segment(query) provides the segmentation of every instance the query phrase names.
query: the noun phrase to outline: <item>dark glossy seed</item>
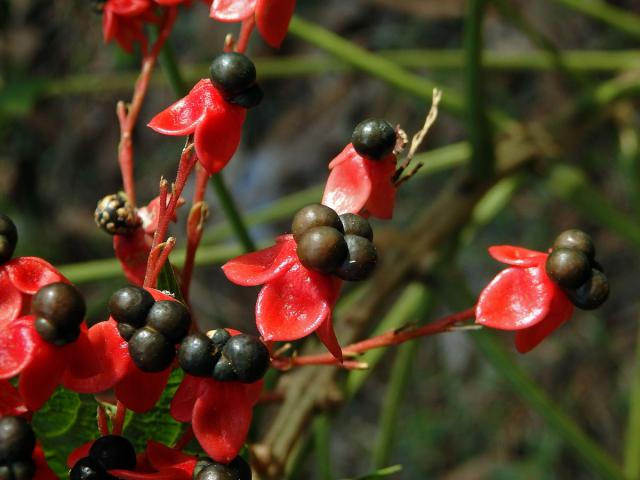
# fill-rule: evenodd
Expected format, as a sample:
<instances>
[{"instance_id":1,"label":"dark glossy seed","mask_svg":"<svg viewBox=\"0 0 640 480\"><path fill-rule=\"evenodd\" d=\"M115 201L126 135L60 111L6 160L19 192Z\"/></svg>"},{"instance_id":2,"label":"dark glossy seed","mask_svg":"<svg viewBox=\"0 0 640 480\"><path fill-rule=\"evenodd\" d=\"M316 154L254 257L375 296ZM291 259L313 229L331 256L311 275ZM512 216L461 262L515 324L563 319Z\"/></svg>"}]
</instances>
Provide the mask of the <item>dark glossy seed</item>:
<instances>
[{"instance_id":1,"label":"dark glossy seed","mask_svg":"<svg viewBox=\"0 0 640 480\"><path fill-rule=\"evenodd\" d=\"M115 194L107 195L98 202L94 215L94 219L97 226L106 232L112 235L124 235L131 234L140 224L140 220L133 205L130 204L125 194L121 192Z\"/></svg>"},{"instance_id":2,"label":"dark glossy seed","mask_svg":"<svg viewBox=\"0 0 640 480\"><path fill-rule=\"evenodd\" d=\"M353 213L340 214L340 218L345 236L346 235L354 235L366 238L371 241L373 240L373 232L369 222L365 218Z\"/></svg>"},{"instance_id":3,"label":"dark glossy seed","mask_svg":"<svg viewBox=\"0 0 640 480\"><path fill-rule=\"evenodd\" d=\"M224 98L229 102L235 104L247 109L255 107L260 104L263 98L263 92L260 86L255 84L240 93L227 96Z\"/></svg>"},{"instance_id":4,"label":"dark glossy seed","mask_svg":"<svg viewBox=\"0 0 640 480\"><path fill-rule=\"evenodd\" d=\"M187 373L196 376L210 377L212 374L219 356L212 341L207 335L196 332L185 337L180 346L178 352L178 361L181 368Z\"/></svg>"},{"instance_id":5,"label":"dark glossy seed","mask_svg":"<svg viewBox=\"0 0 640 480\"><path fill-rule=\"evenodd\" d=\"M157 372L162 371L170 366L175 356L175 349L174 344L167 339L164 335L159 332L148 327L143 327L135 332L128 342L128 347L130 355L135 364L144 372Z\"/></svg>"},{"instance_id":6,"label":"dark glossy seed","mask_svg":"<svg viewBox=\"0 0 640 480\"><path fill-rule=\"evenodd\" d=\"M86 307L84 299L81 293L74 286L61 282L45 285L33 296L31 307L33 312L36 316L44 318L50 321L55 327L65 330L75 330L83 321L86 311Z\"/></svg>"},{"instance_id":7,"label":"dark glossy seed","mask_svg":"<svg viewBox=\"0 0 640 480\"><path fill-rule=\"evenodd\" d=\"M174 343L179 343L186 335L189 331L191 324L191 317L188 308L180 302L168 300L164 300L155 302L149 311L146 318L146 325L162 333L166 338Z\"/></svg>"},{"instance_id":8,"label":"dark glossy seed","mask_svg":"<svg viewBox=\"0 0 640 480\"><path fill-rule=\"evenodd\" d=\"M216 349L220 351L231 337L227 330L223 328L212 330L205 334L210 338L214 345Z\"/></svg>"},{"instance_id":9,"label":"dark glossy seed","mask_svg":"<svg viewBox=\"0 0 640 480\"><path fill-rule=\"evenodd\" d=\"M232 470L225 466L221 464L216 463L208 466L201 470L196 480L238 480L237 476L236 476Z\"/></svg>"},{"instance_id":10,"label":"dark glossy seed","mask_svg":"<svg viewBox=\"0 0 640 480\"><path fill-rule=\"evenodd\" d=\"M34 478L36 471L36 467L35 463L32 459L28 459L11 463L7 465L0 465L0 480L31 480Z\"/></svg>"},{"instance_id":11,"label":"dark glossy seed","mask_svg":"<svg viewBox=\"0 0 640 480\"><path fill-rule=\"evenodd\" d=\"M567 294L576 307L585 310L592 310L597 308L605 302L609 295L609 282L607 276L593 268L591 278L583 285L575 290L566 290Z\"/></svg>"},{"instance_id":12,"label":"dark glossy seed","mask_svg":"<svg viewBox=\"0 0 640 480\"><path fill-rule=\"evenodd\" d=\"M129 341L137 329L137 328L129 324L123 323L118 323L117 326L118 331L121 337L127 341Z\"/></svg>"},{"instance_id":13,"label":"dark glossy seed","mask_svg":"<svg viewBox=\"0 0 640 480\"><path fill-rule=\"evenodd\" d=\"M111 480L117 478L105 472L106 471L98 461L90 457L85 457L78 460L71 470L69 476L70 480Z\"/></svg>"},{"instance_id":14,"label":"dark glossy seed","mask_svg":"<svg viewBox=\"0 0 640 480\"><path fill-rule=\"evenodd\" d=\"M49 343L59 346L63 346L73 342L80 336L80 328L77 326L73 326L67 329L65 328L60 328L56 326L48 320L40 317L35 319L34 324L35 329L42 339Z\"/></svg>"},{"instance_id":15,"label":"dark glossy seed","mask_svg":"<svg viewBox=\"0 0 640 480\"><path fill-rule=\"evenodd\" d=\"M118 290L112 294L108 306L110 314L118 323L126 323L138 328L144 326L148 312L155 302L151 294L143 288L135 286L128 286Z\"/></svg>"},{"instance_id":16,"label":"dark glossy seed","mask_svg":"<svg viewBox=\"0 0 640 480\"><path fill-rule=\"evenodd\" d=\"M32 429L29 423L21 417L7 416L0 418L0 463L8 463L30 459L34 450L36 440Z\"/></svg>"},{"instance_id":17,"label":"dark glossy seed","mask_svg":"<svg viewBox=\"0 0 640 480\"><path fill-rule=\"evenodd\" d=\"M595 247L591 236L583 231L576 229L571 229L563 232L557 236L552 247L554 250L563 248L568 249L575 249L580 251L587 256L590 261L593 261L595 257Z\"/></svg>"},{"instance_id":18,"label":"dark glossy seed","mask_svg":"<svg viewBox=\"0 0 640 480\"><path fill-rule=\"evenodd\" d=\"M331 208L321 204L312 204L304 207L297 212L294 217L292 223L292 234L297 242L301 235L311 228L323 226L327 227L331 227L341 232L343 231L342 223L337 213Z\"/></svg>"},{"instance_id":19,"label":"dark glossy seed","mask_svg":"<svg viewBox=\"0 0 640 480\"><path fill-rule=\"evenodd\" d=\"M213 372L212 376L215 380L222 381L237 381L238 377L230 363L227 359L221 356L216 363Z\"/></svg>"},{"instance_id":20,"label":"dark glossy seed","mask_svg":"<svg viewBox=\"0 0 640 480\"><path fill-rule=\"evenodd\" d=\"M0 214L0 265L11 259L16 247L18 239L18 235L16 226L10 218L4 214Z\"/></svg>"},{"instance_id":21,"label":"dark glossy seed","mask_svg":"<svg viewBox=\"0 0 640 480\"><path fill-rule=\"evenodd\" d=\"M345 241L348 247L348 256L336 271L336 275L344 280L351 281L359 281L364 280L370 277L374 271L377 263L377 252L372 242L361 236L349 235L345 235Z\"/></svg>"},{"instance_id":22,"label":"dark glossy seed","mask_svg":"<svg viewBox=\"0 0 640 480\"><path fill-rule=\"evenodd\" d=\"M207 457L199 457L194 468L192 478L195 480L197 480L198 476L203 469L215 463L211 458Z\"/></svg>"},{"instance_id":23,"label":"dark glossy seed","mask_svg":"<svg viewBox=\"0 0 640 480\"><path fill-rule=\"evenodd\" d=\"M233 52L228 52L217 56L213 61L210 67L210 78L213 85L221 91L224 96L231 96L242 92L252 86L256 80L256 70L252 61L246 56L242 54Z\"/></svg>"},{"instance_id":24,"label":"dark glossy seed","mask_svg":"<svg viewBox=\"0 0 640 480\"><path fill-rule=\"evenodd\" d=\"M394 128L387 122L381 119L367 119L357 125L353 133L351 141L355 150L362 155L375 160L381 159L392 153L396 143L396 133Z\"/></svg>"},{"instance_id":25,"label":"dark glossy seed","mask_svg":"<svg viewBox=\"0 0 640 480\"><path fill-rule=\"evenodd\" d=\"M222 352L222 356L228 360L237 375L239 381L246 383L252 383L262 378L268 369L270 362L270 356L268 350L262 341L257 337L251 335L239 334L230 339L225 346Z\"/></svg>"},{"instance_id":26,"label":"dark glossy seed","mask_svg":"<svg viewBox=\"0 0 640 480\"><path fill-rule=\"evenodd\" d=\"M339 267L347 256L348 250L343 234L334 228L321 226L309 229L301 235L297 243L297 254L301 263L306 267L324 274L331 274Z\"/></svg>"},{"instance_id":27,"label":"dark glossy seed","mask_svg":"<svg viewBox=\"0 0 640 480\"><path fill-rule=\"evenodd\" d=\"M552 251L547 258L546 263L546 271L548 276L561 287L566 288L577 288L586 282L589 278L591 274L591 266L589 260L580 250L560 248Z\"/></svg>"},{"instance_id":28,"label":"dark glossy seed","mask_svg":"<svg viewBox=\"0 0 640 480\"><path fill-rule=\"evenodd\" d=\"M116 469L133 470L136 465L136 454L133 446L129 440L121 436L115 435L108 435L97 439L92 445L89 452L89 456L100 463L106 470Z\"/></svg>"}]
</instances>

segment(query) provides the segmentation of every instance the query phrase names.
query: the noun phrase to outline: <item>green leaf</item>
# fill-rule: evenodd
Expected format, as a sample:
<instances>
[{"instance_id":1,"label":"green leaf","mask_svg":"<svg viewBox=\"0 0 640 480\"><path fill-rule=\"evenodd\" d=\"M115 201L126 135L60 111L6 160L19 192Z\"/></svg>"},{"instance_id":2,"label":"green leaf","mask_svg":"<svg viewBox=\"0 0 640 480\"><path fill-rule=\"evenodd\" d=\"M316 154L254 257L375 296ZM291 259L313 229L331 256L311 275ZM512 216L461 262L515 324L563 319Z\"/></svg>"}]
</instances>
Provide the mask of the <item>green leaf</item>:
<instances>
[{"instance_id":1,"label":"green leaf","mask_svg":"<svg viewBox=\"0 0 640 480\"><path fill-rule=\"evenodd\" d=\"M178 282L173 268L169 261L166 261L158 277L157 286L158 289L164 291L168 291L175 296L177 300L184 302L180 287Z\"/></svg>"},{"instance_id":2,"label":"green leaf","mask_svg":"<svg viewBox=\"0 0 640 480\"><path fill-rule=\"evenodd\" d=\"M400 464L379 469L369 474L352 479L344 479L347 480L374 480L380 478L387 477L398 472L402 471L402 465L398 465Z\"/></svg>"}]
</instances>

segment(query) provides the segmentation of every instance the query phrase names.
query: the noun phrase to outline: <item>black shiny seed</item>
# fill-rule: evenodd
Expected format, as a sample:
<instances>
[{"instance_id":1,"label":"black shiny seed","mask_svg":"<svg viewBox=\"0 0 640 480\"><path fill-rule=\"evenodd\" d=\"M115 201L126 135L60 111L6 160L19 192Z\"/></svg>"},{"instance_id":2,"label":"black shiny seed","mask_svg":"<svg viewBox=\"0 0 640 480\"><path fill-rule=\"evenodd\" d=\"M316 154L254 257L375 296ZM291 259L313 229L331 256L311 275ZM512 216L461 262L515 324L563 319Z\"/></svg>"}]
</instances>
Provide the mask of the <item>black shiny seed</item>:
<instances>
[{"instance_id":1,"label":"black shiny seed","mask_svg":"<svg viewBox=\"0 0 640 480\"><path fill-rule=\"evenodd\" d=\"M124 235L131 234L140 224L140 220L133 205L130 204L125 194L121 192L115 194L107 195L98 202L94 215L94 220L99 228L112 235Z\"/></svg>"},{"instance_id":2,"label":"black shiny seed","mask_svg":"<svg viewBox=\"0 0 640 480\"><path fill-rule=\"evenodd\" d=\"M197 480L198 476L203 469L215 463L211 458L207 457L199 457L194 468L192 478L195 480Z\"/></svg>"},{"instance_id":3,"label":"black shiny seed","mask_svg":"<svg viewBox=\"0 0 640 480\"><path fill-rule=\"evenodd\" d=\"M72 480L110 480L117 478L107 473L106 471L98 461L90 457L84 457L77 461L70 472L69 479Z\"/></svg>"},{"instance_id":4,"label":"black shiny seed","mask_svg":"<svg viewBox=\"0 0 640 480\"><path fill-rule=\"evenodd\" d=\"M227 342L231 337L227 330L223 328L208 331L206 335L210 338L214 345L217 350L221 350Z\"/></svg>"},{"instance_id":5,"label":"black shiny seed","mask_svg":"<svg viewBox=\"0 0 640 480\"><path fill-rule=\"evenodd\" d=\"M33 312L36 316L44 318L50 321L55 327L65 330L75 330L83 321L86 311L86 307L84 299L82 295L74 286L62 282L58 282L42 287L33 297L31 306Z\"/></svg>"},{"instance_id":6,"label":"black shiny seed","mask_svg":"<svg viewBox=\"0 0 640 480\"><path fill-rule=\"evenodd\" d=\"M137 329L137 328L129 324L123 323L118 323L117 325L117 329L121 337L127 341L129 341Z\"/></svg>"},{"instance_id":7,"label":"black shiny seed","mask_svg":"<svg viewBox=\"0 0 640 480\"><path fill-rule=\"evenodd\" d=\"M356 126L353 133L351 141L355 150L362 155L375 160L381 159L392 153L396 143L396 133L393 127L387 122L381 119L367 119Z\"/></svg>"},{"instance_id":8,"label":"black shiny seed","mask_svg":"<svg viewBox=\"0 0 640 480\"><path fill-rule=\"evenodd\" d=\"M203 459L202 467L198 469L198 463L194 471L194 479L199 480L252 480L252 474L249 464L241 457L239 456L235 458L227 465L215 462L209 459ZM198 470L196 474L196 468Z\"/></svg>"},{"instance_id":9,"label":"black shiny seed","mask_svg":"<svg viewBox=\"0 0 640 480\"><path fill-rule=\"evenodd\" d=\"M12 416L0 417L0 463L8 463L30 459L34 450L36 439L30 424L22 418Z\"/></svg>"},{"instance_id":10,"label":"black shiny seed","mask_svg":"<svg viewBox=\"0 0 640 480\"><path fill-rule=\"evenodd\" d=\"M323 226L327 227L331 227L341 232L343 231L343 225L337 213L331 208L321 204L310 204L299 210L295 215L292 222L292 234L297 242L301 235L311 228Z\"/></svg>"},{"instance_id":11,"label":"black shiny seed","mask_svg":"<svg viewBox=\"0 0 640 480\"><path fill-rule=\"evenodd\" d=\"M212 374L219 356L212 341L207 335L196 332L185 337L180 346L178 352L178 361L181 368L187 373L196 376L210 377Z\"/></svg>"},{"instance_id":12,"label":"black shiny seed","mask_svg":"<svg viewBox=\"0 0 640 480\"><path fill-rule=\"evenodd\" d=\"M174 344L167 339L164 335L157 331L148 327L143 327L135 332L128 342L128 349L131 357L135 364L144 372L159 372L168 368L171 364L175 356L175 349Z\"/></svg>"},{"instance_id":13,"label":"black shiny seed","mask_svg":"<svg viewBox=\"0 0 640 480\"><path fill-rule=\"evenodd\" d=\"M561 287L570 289L577 288L585 283L589 278L591 274L591 266L587 257L580 250L572 249L559 248L553 250L546 259L546 271L548 276Z\"/></svg>"},{"instance_id":14,"label":"black shiny seed","mask_svg":"<svg viewBox=\"0 0 640 480\"><path fill-rule=\"evenodd\" d=\"M180 302L168 300L156 301L149 311L146 318L146 325L154 329L163 334L166 338L174 343L179 343L187 334L191 325L191 317L188 308Z\"/></svg>"},{"instance_id":15,"label":"black shiny seed","mask_svg":"<svg viewBox=\"0 0 640 480\"><path fill-rule=\"evenodd\" d=\"M593 261L595 257L595 247L591 236L583 231L576 229L571 229L563 232L557 236L552 247L553 250L562 248L569 249L575 249L580 251L587 256L590 261Z\"/></svg>"},{"instance_id":16,"label":"black shiny seed","mask_svg":"<svg viewBox=\"0 0 640 480\"><path fill-rule=\"evenodd\" d=\"M35 329L42 339L49 343L59 346L63 346L73 342L80 336L80 328L77 326L73 326L69 328L60 328L56 326L51 322L45 318L37 317L34 322L34 327Z\"/></svg>"},{"instance_id":17,"label":"black shiny seed","mask_svg":"<svg viewBox=\"0 0 640 480\"><path fill-rule=\"evenodd\" d=\"M220 55L215 58L211 64L210 69L210 78L213 85L221 91L225 97L238 94L252 86L256 80L256 70L252 61L246 56L242 54L233 52L228 52Z\"/></svg>"},{"instance_id":18,"label":"black shiny seed","mask_svg":"<svg viewBox=\"0 0 640 480\"><path fill-rule=\"evenodd\" d=\"M16 247L18 239L18 235L16 226L10 218L4 214L0 214L0 265L11 259Z\"/></svg>"},{"instance_id":19,"label":"black shiny seed","mask_svg":"<svg viewBox=\"0 0 640 480\"><path fill-rule=\"evenodd\" d=\"M340 266L348 254L348 249L343 234L334 228L321 226L312 228L303 233L298 240L296 249L299 260L306 267L324 274L331 274Z\"/></svg>"},{"instance_id":20,"label":"black shiny seed","mask_svg":"<svg viewBox=\"0 0 640 480\"><path fill-rule=\"evenodd\" d=\"M373 239L373 232L370 224L367 219L356 214L351 213L347 213L339 216L343 227L344 235L354 235L366 238L371 242Z\"/></svg>"},{"instance_id":21,"label":"black shiny seed","mask_svg":"<svg viewBox=\"0 0 640 480\"><path fill-rule=\"evenodd\" d=\"M231 469L221 464L216 463L206 467L200 471L199 475L197 476L197 480L238 480L238 478Z\"/></svg>"},{"instance_id":22,"label":"black shiny seed","mask_svg":"<svg viewBox=\"0 0 640 480\"><path fill-rule=\"evenodd\" d=\"M6 465L0 465L0 480L31 480L34 478L36 471L36 467L35 462L31 459L14 462Z\"/></svg>"},{"instance_id":23,"label":"black shiny seed","mask_svg":"<svg viewBox=\"0 0 640 480\"><path fill-rule=\"evenodd\" d=\"M136 465L136 454L133 446L129 440L121 436L115 435L108 435L97 439L92 445L89 452L89 456L100 463L106 470L116 469L133 470Z\"/></svg>"},{"instance_id":24,"label":"black shiny seed","mask_svg":"<svg viewBox=\"0 0 640 480\"><path fill-rule=\"evenodd\" d=\"M224 98L229 102L235 104L247 109L255 107L260 104L262 100L264 95L262 90L260 86L255 84L245 90L239 93L227 96Z\"/></svg>"},{"instance_id":25,"label":"black shiny seed","mask_svg":"<svg viewBox=\"0 0 640 480\"><path fill-rule=\"evenodd\" d=\"M607 277L600 270L592 269L592 274L590 279L582 286L575 290L566 290L567 294L576 307L585 310L592 310L597 308L605 302L609 295L609 282Z\"/></svg>"},{"instance_id":26,"label":"black shiny seed","mask_svg":"<svg viewBox=\"0 0 640 480\"><path fill-rule=\"evenodd\" d=\"M229 361L225 358L221 356L216 363L213 372L212 376L215 380L222 381L237 381L238 377Z\"/></svg>"},{"instance_id":27,"label":"black shiny seed","mask_svg":"<svg viewBox=\"0 0 640 480\"><path fill-rule=\"evenodd\" d=\"M359 281L364 280L370 277L374 271L377 263L377 252L372 242L361 236L349 235L345 235L345 241L348 247L348 255L346 259L336 271L336 275L344 280L351 281Z\"/></svg>"},{"instance_id":28,"label":"black shiny seed","mask_svg":"<svg viewBox=\"0 0 640 480\"><path fill-rule=\"evenodd\" d=\"M222 351L222 357L228 360L240 381L244 383L252 383L262 378L268 369L270 362L270 356L268 350L262 341L257 337L251 335L239 334L232 337L227 343Z\"/></svg>"},{"instance_id":29,"label":"black shiny seed","mask_svg":"<svg viewBox=\"0 0 640 480\"><path fill-rule=\"evenodd\" d=\"M116 322L129 324L135 327L140 327L144 326L148 312L155 302L151 294L143 288L135 286L128 286L118 290L112 294L108 306L110 314Z\"/></svg>"}]
</instances>

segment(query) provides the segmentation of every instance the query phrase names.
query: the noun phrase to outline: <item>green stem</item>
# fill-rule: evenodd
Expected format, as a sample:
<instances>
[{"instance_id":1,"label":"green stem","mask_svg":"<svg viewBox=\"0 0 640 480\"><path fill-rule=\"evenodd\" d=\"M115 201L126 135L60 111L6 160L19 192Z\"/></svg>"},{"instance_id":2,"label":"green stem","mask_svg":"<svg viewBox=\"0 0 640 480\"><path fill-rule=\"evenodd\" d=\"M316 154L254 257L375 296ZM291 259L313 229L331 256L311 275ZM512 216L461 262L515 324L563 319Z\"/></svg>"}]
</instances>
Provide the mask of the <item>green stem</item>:
<instances>
[{"instance_id":1,"label":"green stem","mask_svg":"<svg viewBox=\"0 0 640 480\"><path fill-rule=\"evenodd\" d=\"M626 433L624 455L624 462L625 470L628 480L640 480L640 347L640 330L639 328L636 343L636 350L631 389L629 397L629 414Z\"/></svg>"},{"instance_id":2,"label":"green stem","mask_svg":"<svg viewBox=\"0 0 640 480\"><path fill-rule=\"evenodd\" d=\"M495 158L492 135L485 108L486 97L482 67L483 35L483 21L487 6L487 0L468 0L466 13L464 41L466 62L465 89L467 110L465 120L472 149L472 154L469 166L472 173L476 178L481 179L491 177L494 171Z\"/></svg>"},{"instance_id":3,"label":"green stem","mask_svg":"<svg viewBox=\"0 0 640 480\"><path fill-rule=\"evenodd\" d=\"M640 39L640 16L632 12L612 6L601 0L555 0L555 2L565 6L603 22L619 30Z\"/></svg>"},{"instance_id":4,"label":"green stem","mask_svg":"<svg viewBox=\"0 0 640 480\"><path fill-rule=\"evenodd\" d=\"M328 414L324 413L317 416L314 420L313 426L314 442L314 449L318 474L320 480L333 480L334 476L332 472L331 463L331 455L330 446L331 442L330 431L330 418Z\"/></svg>"}]
</instances>

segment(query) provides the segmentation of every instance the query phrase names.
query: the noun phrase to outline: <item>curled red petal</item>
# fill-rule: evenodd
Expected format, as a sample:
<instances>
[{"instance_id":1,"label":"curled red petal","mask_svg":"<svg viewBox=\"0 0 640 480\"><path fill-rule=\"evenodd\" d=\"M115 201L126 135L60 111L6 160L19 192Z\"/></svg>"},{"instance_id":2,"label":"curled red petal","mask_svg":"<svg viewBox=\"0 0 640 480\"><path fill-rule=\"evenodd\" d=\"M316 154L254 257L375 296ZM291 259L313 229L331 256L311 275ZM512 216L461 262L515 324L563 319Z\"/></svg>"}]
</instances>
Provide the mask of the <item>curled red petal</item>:
<instances>
[{"instance_id":1,"label":"curled red petal","mask_svg":"<svg viewBox=\"0 0 640 480\"><path fill-rule=\"evenodd\" d=\"M209 174L214 174L223 169L233 156L240 142L242 126L246 116L246 110L223 100L207 110L205 115L196 127L194 137L195 150L201 165Z\"/></svg>"},{"instance_id":2,"label":"curled red petal","mask_svg":"<svg viewBox=\"0 0 640 480\"><path fill-rule=\"evenodd\" d=\"M113 238L113 243L115 254L120 263L126 278L131 283L139 286L143 284L146 271L148 257L151 247L151 238L146 234L142 228L138 228L130 235L115 235Z\"/></svg>"},{"instance_id":3,"label":"curled red petal","mask_svg":"<svg viewBox=\"0 0 640 480\"><path fill-rule=\"evenodd\" d=\"M160 470L168 468L177 468L192 473L197 461L195 457L185 454L178 450L171 448L153 440L148 440L146 452L148 460L155 469Z\"/></svg>"},{"instance_id":4,"label":"curled red petal","mask_svg":"<svg viewBox=\"0 0 640 480\"><path fill-rule=\"evenodd\" d=\"M506 245L496 245L488 248L489 254L495 259L500 262L514 266L529 267L540 265L546 258L547 254L543 252L540 252L516 246Z\"/></svg>"},{"instance_id":5,"label":"curled red petal","mask_svg":"<svg viewBox=\"0 0 640 480\"><path fill-rule=\"evenodd\" d=\"M192 421L193 408L200 393L201 383L205 380L191 375L185 374L183 379L176 392L171 402L170 409L171 416L178 421L188 423Z\"/></svg>"},{"instance_id":6,"label":"curled red petal","mask_svg":"<svg viewBox=\"0 0 640 480\"><path fill-rule=\"evenodd\" d=\"M332 323L330 314L329 316L319 327L316 331L316 334L329 351L338 361L342 362L343 360L342 350L337 338Z\"/></svg>"},{"instance_id":7,"label":"curled red petal","mask_svg":"<svg viewBox=\"0 0 640 480\"><path fill-rule=\"evenodd\" d=\"M359 213L365 206L372 192L372 181L370 177L368 168L365 164L366 160L354 152L341 153L343 160L334 164L326 184L322 200L323 204L335 210L338 214L349 213Z\"/></svg>"},{"instance_id":8,"label":"curled red petal","mask_svg":"<svg viewBox=\"0 0 640 480\"><path fill-rule=\"evenodd\" d=\"M29 411L18 391L8 380L0 380L0 417L7 416L19 416L28 415Z\"/></svg>"},{"instance_id":9,"label":"curled red petal","mask_svg":"<svg viewBox=\"0 0 640 480\"><path fill-rule=\"evenodd\" d=\"M237 382L219 382L207 379L207 388L203 388L203 393L196 401L193 412L193 430L198 441L207 454L217 462L228 463L236 457L245 442L252 416L253 407L257 399L256 393L262 389L262 381L248 385Z\"/></svg>"},{"instance_id":10,"label":"curled red petal","mask_svg":"<svg viewBox=\"0 0 640 480\"><path fill-rule=\"evenodd\" d=\"M313 333L330 315L334 299L334 283L332 277L308 270L297 261L285 274L281 275L270 281L263 287L259 294L256 305L256 321L258 329L266 341L286 341L299 339Z\"/></svg>"},{"instance_id":11,"label":"curled red petal","mask_svg":"<svg viewBox=\"0 0 640 480\"><path fill-rule=\"evenodd\" d=\"M104 369L104 364L94 348L93 344L89 338L87 329L84 322L81 327L81 332L78 338L73 342L63 347L65 349L68 361L64 376L73 376L77 378L86 378L100 374Z\"/></svg>"},{"instance_id":12,"label":"curled red petal","mask_svg":"<svg viewBox=\"0 0 640 480\"><path fill-rule=\"evenodd\" d=\"M156 115L149 123L148 126L159 133L167 135L188 135L194 132L197 124L206 116L207 110L212 108L224 101L209 79L201 79L192 89L187 95Z\"/></svg>"},{"instance_id":13,"label":"curled red petal","mask_svg":"<svg viewBox=\"0 0 640 480\"><path fill-rule=\"evenodd\" d=\"M122 380L115 385L115 389L116 397L129 409L137 413L143 413L153 408L159 399L167 384L168 378L171 372L171 366L160 372L147 373L140 370L131 360L129 370Z\"/></svg>"},{"instance_id":14,"label":"curled red petal","mask_svg":"<svg viewBox=\"0 0 640 480\"><path fill-rule=\"evenodd\" d=\"M89 451L95 440L91 440L76 448L68 455L66 463L67 467L70 469L81 459L85 457L89 456Z\"/></svg>"},{"instance_id":15,"label":"curled red petal","mask_svg":"<svg viewBox=\"0 0 640 480\"><path fill-rule=\"evenodd\" d=\"M5 270L0 268L0 329L3 330L12 322L20 316L23 306L23 296L16 288L11 281L8 274ZM2 353L0 350L0 360L2 357Z\"/></svg>"},{"instance_id":16,"label":"curled red petal","mask_svg":"<svg viewBox=\"0 0 640 480\"><path fill-rule=\"evenodd\" d=\"M36 354L38 346L38 342L36 338L37 334L32 328L33 317L21 317L4 328L0 338L0 379L7 379L15 376L25 369L28 364L32 362Z\"/></svg>"},{"instance_id":17,"label":"curled red petal","mask_svg":"<svg viewBox=\"0 0 640 480\"><path fill-rule=\"evenodd\" d=\"M108 473L119 479L128 480L192 480L192 474L190 474L181 469L175 468L169 468L156 472L142 472L126 470L108 470Z\"/></svg>"},{"instance_id":18,"label":"curled red petal","mask_svg":"<svg viewBox=\"0 0 640 480\"><path fill-rule=\"evenodd\" d=\"M151 0L108 0L104 10L110 10L119 15L128 16L139 16L152 6Z\"/></svg>"},{"instance_id":19,"label":"curled red petal","mask_svg":"<svg viewBox=\"0 0 640 480\"><path fill-rule=\"evenodd\" d=\"M26 294L33 295L41 288L46 285L57 282L68 282L68 280L49 263L42 259L37 257L19 257L7 262L4 266L11 281L18 290Z\"/></svg>"},{"instance_id":20,"label":"curled red petal","mask_svg":"<svg viewBox=\"0 0 640 480\"><path fill-rule=\"evenodd\" d=\"M214 0L211 5L210 13L210 17L223 22L236 22L244 20L254 14L256 4L256 0Z\"/></svg>"},{"instance_id":21,"label":"curled red petal","mask_svg":"<svg viewBox=\"0 0 640 480\"><path fill-rule=\"evenodd\" d=\"M237 257L229 261L222 266L223 271L229 280L236 284L244 286L254 286L264 284L272 280L283 273L297 260L296 249L296 244L292 235L287 235L280 238L278 242L273 246L259 251L246 254Z\"/></svg>"},{"instance_id":22,"label":"curled red petal","mask_svg":"<svg viewBox=\"0 0 640 480\"><path fill-rule=\"evenodd\" d=\"M555 293L555 285L547 278L544 268L534 267L525 268L517 267L510 267L499 273L481 293L476 308L476 323L487 327L508 330L518 330L531 327L541 321L548 314L550 305Z\"/></svg>"},{"instance_id":23,"label":"curled red petal","mask_svg":"<svg viewBox=\"0 0 640 480\"><path fill-rule=\"evenodd\" d=\"M396 189L393 179L396 169L396 159L395 155L391 154L386 157L377 161L364 159L364 163L367 165L371 181L371 194L363 208L372 216L382 219L390 219L392 218L395 205Z\"/></svg>"},{"instance_id":24,"label":"curled red petal","mask_svg":"<svg viewBox=\"0 0 640 480\"><path fill-rule=\"evenodd\" d=\"M256 25L261 35L270 46L274 48L279 48L285 37L295 8L296 0L258 0L255 10Z\"/></svg>"},{"instance_id":25,"label":"curled red petal","mask_svg":"<svg viewBox=\"0 0 640 480\"><path fill-rule=\"evenodd\" d=\"M40 444L36 444L36 446L32 455L32 458L35 464L35 474L32 480L57 480L58 477L56 476L47 463L45 457L43 450Z\"/></svg>"},{"instance_id":26,"label":"curled red petal","mask_svg":"<svg viewBox=\"0 0 640 480\"><path fill-rule=\"evenodd\" d=\"M570 318L574 310L574 306L565 294L557 287L547 314L538 324L526 329L517 331L515 335L515 341L516 349L521 353L527 353L539 344L543 340L561 325Z\"/></svg>"}]
</instances>

